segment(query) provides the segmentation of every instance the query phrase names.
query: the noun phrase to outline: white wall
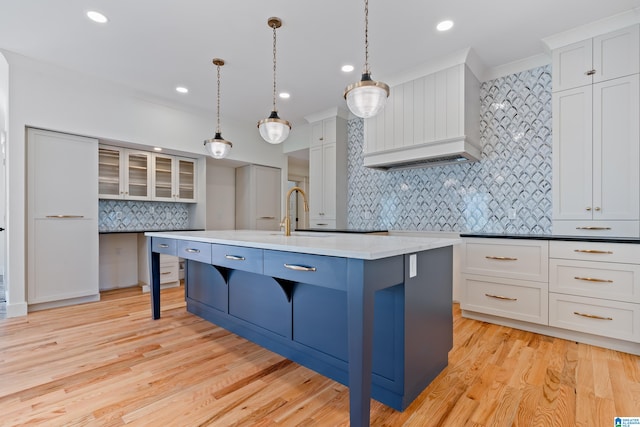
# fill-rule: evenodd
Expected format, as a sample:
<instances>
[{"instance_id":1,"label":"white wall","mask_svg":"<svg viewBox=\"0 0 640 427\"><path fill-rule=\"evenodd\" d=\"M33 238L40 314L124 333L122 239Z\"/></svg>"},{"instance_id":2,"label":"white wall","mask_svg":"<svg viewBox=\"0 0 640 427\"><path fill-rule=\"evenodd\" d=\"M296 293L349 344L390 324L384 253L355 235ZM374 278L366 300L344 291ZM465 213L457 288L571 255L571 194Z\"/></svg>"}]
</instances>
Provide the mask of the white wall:
<instances>
[{"instance_id":1,"label":"white wall","mask_svg":"<svg viewBox=\"0 0 640 427\"><path fill-rule=\"evenodd\" d=\"M8 285L7 316L25 315L27 311L25 292L25 214L26 161L25 156L25 127L29 126L106 139L157 146L204 156L203 141L213 135L215 126L209 113L198 111L189 111L168 105L163 101L151 98L110 82L99 80L6 51L0 51L7 59L9 66L9 111L7 159L8 216L7 221L7 281ZM225 122L225 134L234 144L230 159L279 167L286 171L286 161L280 146L272 146L263 142L258 134L254 123L242 124Z\"/></svg>"},{"instance_id":2,"label":"white wall","mask_svg":"<svg viewBox=\"0 0 640 427\"><path fill-rule=\"evenodd\" d=\"M206 196L207 204L207 208L206 229L211 230L235 229L235 168L231 166L219 166L214 159L207 159L207 192Z\"/></svg>"},{"instance_id":3,"label":"white wall","mask_svg":"<svg viewBox=\"0 0 640 427\"><path fill-rule=\"evenodd\" d=\"M0 51L0 227L6 228L6 221L5 217L6 207L6 169L3 162L5 149L5 138L7 134L8 126L8 110L9 78L9 68L8 63ZM6 233L0 231L0 274L5 275Z\"/></svg>"}]
</instances>

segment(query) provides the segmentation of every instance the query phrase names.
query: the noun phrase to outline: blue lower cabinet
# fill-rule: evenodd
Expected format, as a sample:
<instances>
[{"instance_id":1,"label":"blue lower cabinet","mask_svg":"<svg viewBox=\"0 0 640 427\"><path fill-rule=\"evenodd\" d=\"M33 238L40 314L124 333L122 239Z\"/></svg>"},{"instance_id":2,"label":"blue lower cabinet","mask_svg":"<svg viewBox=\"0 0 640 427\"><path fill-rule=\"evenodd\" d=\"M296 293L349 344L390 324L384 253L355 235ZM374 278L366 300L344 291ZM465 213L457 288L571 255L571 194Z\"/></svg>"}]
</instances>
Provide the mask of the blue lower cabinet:
<instances>
[{"instance_id":1,"label":"blue lower cabinet","mask_svg":"<svg viewBox=\"0 0 640 427\"><path fill-rule=\"evenodd\" d=\"M344 361L348 362L347 305L346 292L312 285L297 283L293 295L293 340L308 347ZM374 311L373 374L394 382L401 379L397 366L403 359L403 289L401 285L376 292Z\"/></svg>"},{"instance_id":2,"label":"blue lower cabinet","mask_svg":"<svg viewBox=\"0 0 640 427\"><path fill-rule=\"evenodd\" d=\"M292 310L289 295L288 283L282 284L272 277L244 271L232 270L229 275L229 314L264 329L290 339L292 335Z\"/></svg>"},{"instance_id":3,"label":"blue lower cabinet","mask_svg":"<svg viewBox=\"0 0 640 427\"><path fill-rule=\"evenodd\" d=\"M228 287L222 273L214 266L207 264L190 260L187 260L185 272L186 280L186 298L193 300L226 313L228 309Z\"/></svg>"}]
</instances>

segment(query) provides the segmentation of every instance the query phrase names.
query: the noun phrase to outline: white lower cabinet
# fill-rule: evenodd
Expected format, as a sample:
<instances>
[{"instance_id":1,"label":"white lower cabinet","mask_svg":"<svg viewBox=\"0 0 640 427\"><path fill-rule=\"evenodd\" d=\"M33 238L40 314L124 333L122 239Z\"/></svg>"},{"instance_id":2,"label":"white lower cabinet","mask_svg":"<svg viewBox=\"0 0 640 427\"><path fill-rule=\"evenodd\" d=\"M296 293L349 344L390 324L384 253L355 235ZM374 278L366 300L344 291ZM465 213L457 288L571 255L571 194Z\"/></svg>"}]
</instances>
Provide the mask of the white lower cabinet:
<instances>
[{"instance_id":1,"label":"white lower cabinet","mask_svg":"<svg viewBox=\"0 0 640 427\"><path fill-rule=\"evenodd\" d=\"M640 244L628 243L592 242L586 240L538 240L465 237L462 247L462 290L461 307L463 316L632 353L640 355Z\"/></svg>"}]
</instances>

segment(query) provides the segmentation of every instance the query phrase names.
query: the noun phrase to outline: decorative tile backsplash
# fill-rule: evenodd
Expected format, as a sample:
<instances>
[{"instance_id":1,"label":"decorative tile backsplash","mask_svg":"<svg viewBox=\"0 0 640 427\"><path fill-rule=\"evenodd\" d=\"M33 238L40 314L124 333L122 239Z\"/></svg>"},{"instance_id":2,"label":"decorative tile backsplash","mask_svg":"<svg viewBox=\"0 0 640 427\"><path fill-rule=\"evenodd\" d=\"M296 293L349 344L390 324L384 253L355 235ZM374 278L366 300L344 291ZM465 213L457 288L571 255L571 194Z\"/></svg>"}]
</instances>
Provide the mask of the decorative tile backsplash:
<instances>
[{"instance_id":1,"label":"decorative tile backsplash","mask_svg":"<svg viewBox=\"0 0 640 427\"><path fill-rule=\"evenodd\" d=\"M483 149L479 162L386 172L363 167L363 121L357 118L348 121L348 224L349 228L436 231L510 233L515 234L551 234L551 148L551 66L548 65L482 83L481 90L480 132Z\"/></svg>"},{"instance_id":2,"label":"decorative tile backsplash","mask_svg":"<svg viewBox=\"0 0 640 427\"><path fill-rule=\"evenodd\" d=\"M99 232L118 231L148 231L171 230L183 230L189 228L189 219L188 204L184 203L117 200L99 200Z\"/></svg>"}]
</instances>

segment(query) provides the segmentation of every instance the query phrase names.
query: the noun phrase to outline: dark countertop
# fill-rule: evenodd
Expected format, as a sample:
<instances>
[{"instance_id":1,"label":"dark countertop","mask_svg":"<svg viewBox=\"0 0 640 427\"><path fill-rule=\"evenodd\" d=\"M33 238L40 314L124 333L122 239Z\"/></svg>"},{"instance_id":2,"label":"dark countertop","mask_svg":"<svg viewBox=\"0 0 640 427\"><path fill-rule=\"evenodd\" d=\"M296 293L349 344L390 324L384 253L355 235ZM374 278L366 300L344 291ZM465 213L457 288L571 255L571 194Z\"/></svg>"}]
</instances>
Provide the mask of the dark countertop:
<instances>
[{"instance_id":1,"label":"dark countertop","mask_svg":"<svg viewBox=\"0 0 640 427\"><path fill-rule=\"evenodd\" d=\"M640 238L632 237L628 237L582 236L552 235L511 234L491 233L461 233L459 237L478 238L494 238L511 239L534 240L546 240L569 241L595 242L610 243L623 243L640 244Z\"/></svg>"},{"instance_id":2,"label":"dark countertop","mask_svg":"<svg viewBox=\"0 0 640 427\"><path fill-rule=\"evenodd\" d=\"M310 232L315 232L338 233L347 233L360 234L381 233L385 233L389 230L375 230L353 229L337 229L315 228L307 228L305 229L296 229L293 231Z\"/></svg>"},{"instance_id":3,"label":"dark countertop","mask_svg":"<svg viewBox=\"0 0 640 427\"><path fill-rule=\"evenodd\" d=\"M143 230L117 230L99 231L99 234L116 234L135 233L156 232L160 232L183 231L202 231L205 229L145 229Z\"/></svg>"}]
</instances>

